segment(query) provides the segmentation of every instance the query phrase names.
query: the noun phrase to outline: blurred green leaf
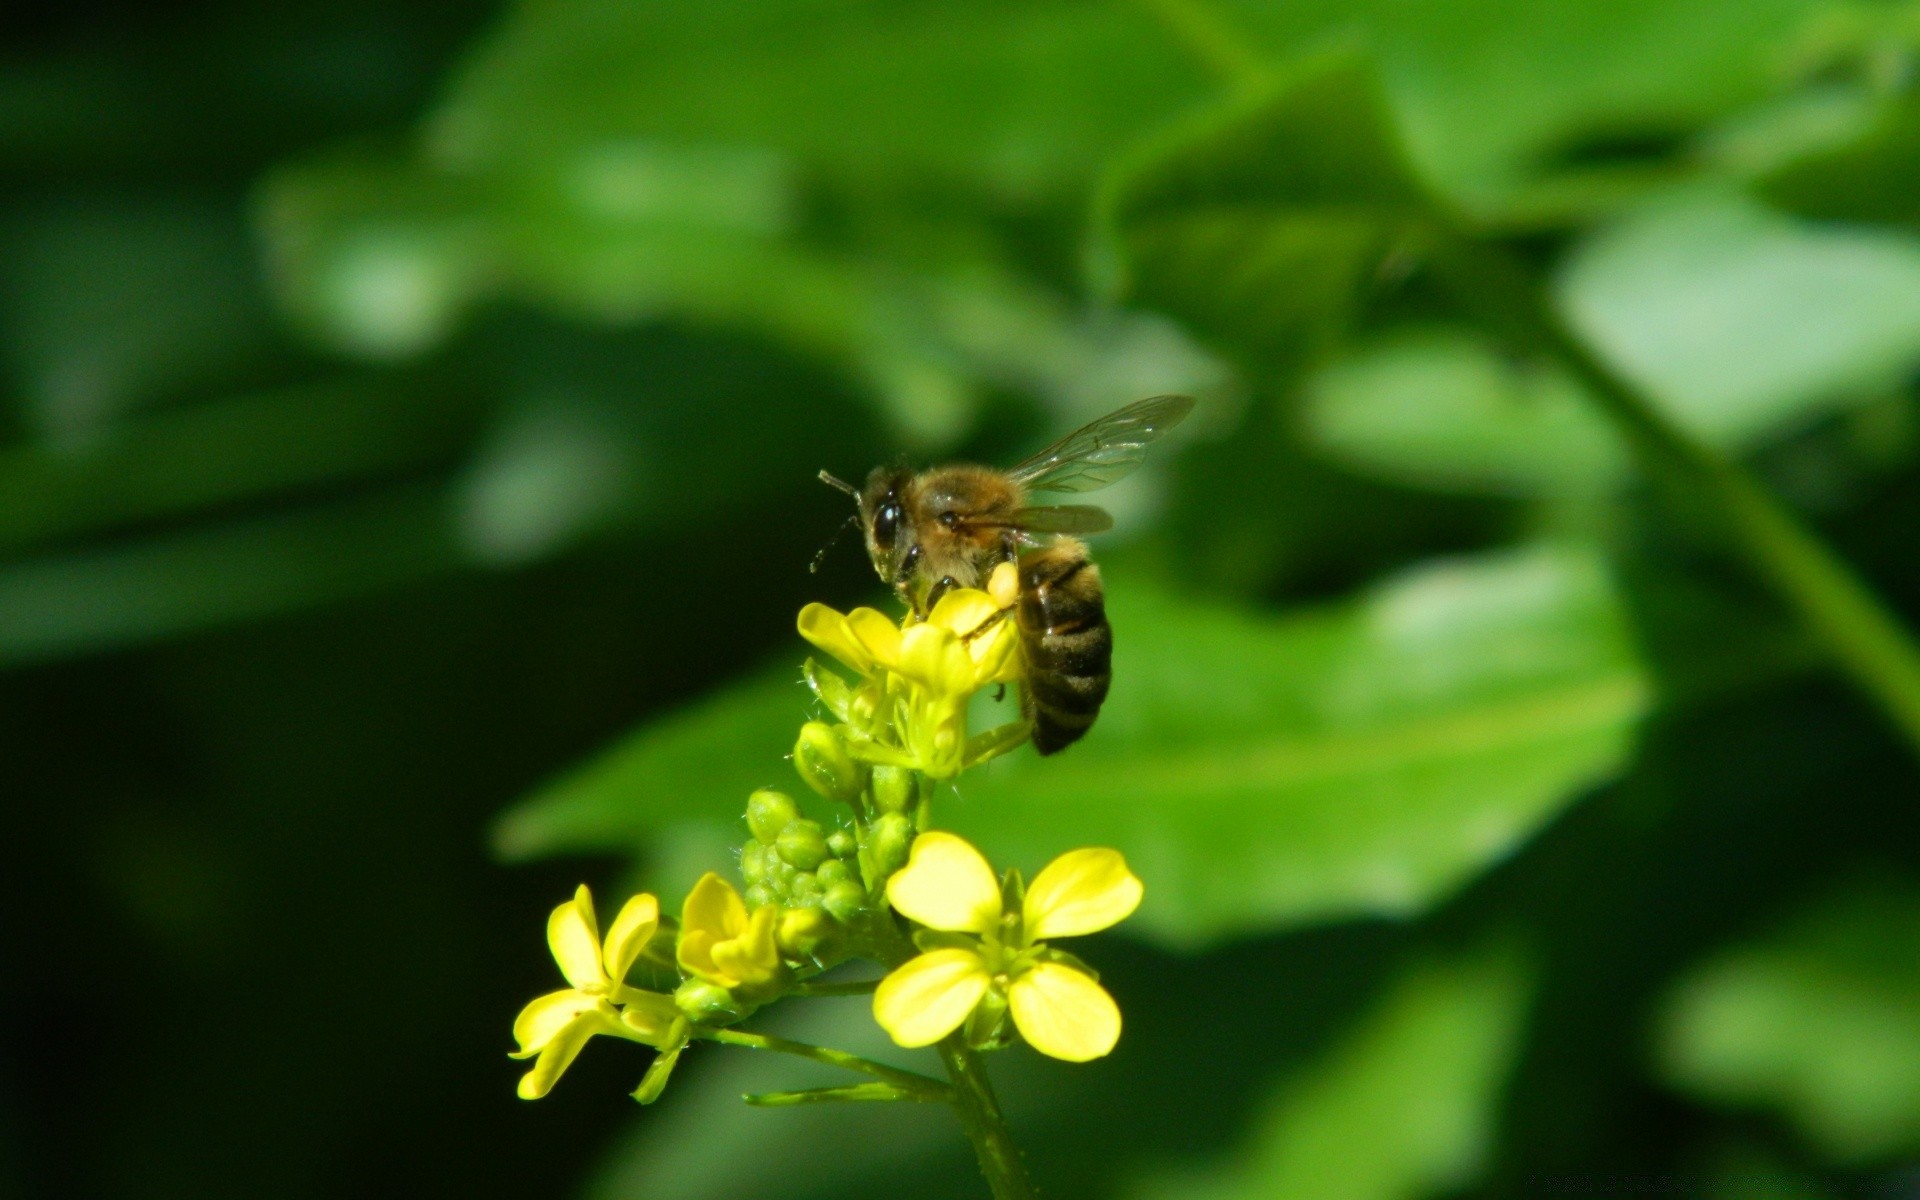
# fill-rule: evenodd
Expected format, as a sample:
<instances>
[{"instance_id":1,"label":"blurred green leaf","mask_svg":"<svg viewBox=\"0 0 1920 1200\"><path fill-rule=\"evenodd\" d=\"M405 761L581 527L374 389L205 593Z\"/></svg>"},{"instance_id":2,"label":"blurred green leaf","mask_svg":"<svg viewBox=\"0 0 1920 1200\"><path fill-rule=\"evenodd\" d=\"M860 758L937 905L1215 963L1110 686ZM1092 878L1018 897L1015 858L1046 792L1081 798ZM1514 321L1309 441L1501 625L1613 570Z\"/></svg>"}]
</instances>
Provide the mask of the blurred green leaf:
<instances>
[{"instance_id":1,"label":"blurred green leaf","mask_svg":"<svg viewBox=\"0 0 1920 1200\"><path fill-rule=\"evenodd\" d=\"M943 820L981 843L997 863L1035 867L1077 844L1120 847L1150 884L1136 924L1179 944L1354 914L1417 912L1508 853L1563 806L1625 765L1649 691L1605 568L1590 548L1536 547L1417 569L1335 609L1274 620L1154 594L1110 571L1110 613L1116 633L1115 686L1094 733L1067 753L1044 760L1022 754L994 763L943 808Z\"/></svg>"},{"instance_id":2,"label":"blurred green leaf","mask_svg":"<svg viewBox=\"0 0 1920 1200\"><path fill-rule=\"evenodd\" d=\"M1513 953L1482 953L1477 957L1426 963L1406 974L1323 1058L1284 1083L1256 1121L1254 1136L1233 1163L1188 1175L1160 1178L1131 1192L1142 1200L1410 1200L1463 1188L1485 1169L1493 1148L1503 1086L1519 1051L1532 984L1530 972Z\"/></svg>"},{"instance_id":3,"label":"blurred green leaf","mask_svg":"<svg viewBox=\"0 0 1920 1200\"><path fill-rule=\"evenodd\" d=\"M1822 147L1779 166L1762 184L1766 197L1793 211L1820 219L1908 225L1920 224L1920 95L1902 95L1884 104L1858 136L1842 144Z\"/></svg>"},{"instance_id":4,"label":"blurred green leaf","mask_svg":"<svg viewBox=\"0 0 1920 1200\"><path fill-rule=\"evenodd\" d=\"M1710 190L1669 196L1599 233L1577 251L1560 280L1561 301L1578 327L1621 372L1644 388L1690 431L1720 445L1746 445L1804 425L1818 415L1876 396L1920 364L1920 238L1888 230L1810 227L1733 195Z\"/></svg>"},{"instance_id":5,"label":"blurred green leaf","mask_svg":"<svg viewBox=\"0 0 1920 1200\"><path fill-rule=\"evenodd\" d=\"M1274 83L1158 137L1120 166L1107 182L1101 206L1101 229L1116 288L1244 351L1284 360L1344 329L1367 282L1403 236L1430 216L1430 202L1406 160L1378 81L1361 59L1342 56L1307 63Z\"/></svg>"},{"instance_id":6,"label":"blurred green leaf","mask_svg":"<svg viewBox=\"0 0 1920 1200\"><path fill-rule=\"evenodd\" d=\"M77 195L0 215L0 355L18 382L29 427L42 435L82 442L131 409L209 383L260 358L273 341L270 314L253 273L252 254L240 214L204 197L164 194L142 197Z\"/></svg>"},{"instance_id":7,"label":"blurred green leaf","mask_svg":"<svg viewBox=\"0 0 1920 1200\"><path fill-rule=\"evenodd\" d=\"M1309 383L1303 415L1309 437L1324 452L1353 466L1399 481L1443 490L1523 496L1599 494L1628 474L1629 458L1617 435L1570 378L1543 364L1507 361L1475 334L1432 328L1389 336L1320 371Z\"/></svg>"},{"instance_id":8,"label":"blurred green leaf","mask_svg":"<svg viewBox=\"0 0 1920 1200\"><path fill-rule=\"evenodd\" d=\"M443 491L404 487L312 509L160 535L129 545L65 552L0 564L0 663L12 664L117 647L360 596L449 570L461 563Z\"/></svg>"},{"instance_id":9,"label":"blurred green leaf","mask_svg":"<svg viewBox=\"0 0 1920 1200\"><path fill-rule=\"evenodd\" d=\"M1127 5L993 0L956 10L911 4L808 0L773 5L751 0L686 0L637 6L616 0L552 0L518 7L463 71L429 128L432 156L464 170L541 168L641 142L765 148L860 188L955 186L1010 198L1065 197L1136 129L1176 109L1205 86L1203 74L1142 10Z\"/></svg>"},{"instance_id":10,"label":"blurred green leaf","mask_svg":"<svg viewBox=\"0 0 1920 1200\"><path fill-rule=\"evenodd\" d=\"M0 450L0 547L14 548L282 491L449 461L480 424L475 397L442 381L357 375L162 411L109 424L96 435L78 443L32 442Z\"/></svg>"},{"instance_id":11,"label":"blurred green leaf","mask_svg":"<svg viewBox=\"0 0 1920 1200\"><path fill-rule=\"evenodd\" d=\"M1660 1061L1673 1084L1715 1103L1772 1109L1783 1115L1818 1149L1840 1162L1863 1163L1913 1153L1920 1145L1920 895L1911 884L1875 881L1820 898L1776 927L1698 967L1675 989L1660 1024Z\"/></svg>"},{"instance_id":12,"label":"blurred green leaf","mask_svg":"<svg viewBox=\"0 0 1920 1200\"><path fill-rule=\"evenodd\" d=\"M942 807L943 822L979 841L999 863L1033 868L1077 844L1118 846L1151 884L1137 924L1181 944L1348 914L1416 912L1509 851L1562 806L1624 764L1648 690L1602 565L1584 548L1538 548L1428 568L1393 582L1350 606L1277 620L1199 604L1147 589L1111 571L1110 615L1117 632L1114 691L1092 736L1059 757L1012 756L971 777ZM655 724L503 817L495 842L513 858L576 850L631 850L680 822L727 828L752 787L791 784L781 759L806 711L806 696L792 667L769 680L733 690Z\"/></svg>"}]
</instances>

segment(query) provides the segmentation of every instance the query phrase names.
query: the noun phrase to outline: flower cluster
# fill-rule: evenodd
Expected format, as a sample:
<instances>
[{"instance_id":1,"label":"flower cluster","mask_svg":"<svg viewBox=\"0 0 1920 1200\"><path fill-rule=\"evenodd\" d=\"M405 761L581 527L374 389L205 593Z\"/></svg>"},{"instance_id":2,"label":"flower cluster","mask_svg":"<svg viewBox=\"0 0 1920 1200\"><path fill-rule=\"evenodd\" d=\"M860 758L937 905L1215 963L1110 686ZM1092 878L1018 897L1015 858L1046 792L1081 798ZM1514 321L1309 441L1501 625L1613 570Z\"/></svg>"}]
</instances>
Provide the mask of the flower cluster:
<instances>
[{"instance_id":1,"label":"flower cluster","mask_svg":"<svg viewBox=\"0 0 1920 1200\"><path fill-rule=\"evenodd\" d=\"M871 608L842 614L815 603L799 614L800 633L851 673L851 679L809 659L805 678L828 718L806 722L792 751L796 772L832 811L812 816L787 792L765 788L749 797L739 867L745 891L711 871L688 891L675 924L648 893L628 899L602 938L587 888L553 911L548 942L568 986L529 1002L515 1023L516 1057L536 1060L518 1087L529 1100L545 1095L589 1040L603 1035L647 1045L659 1052L635 1095L645 1103L659 1096L684 1046L701 1039L799 1054L873 1075L878 1082L749 1098L761 1104L843 1099L952 1099L962 1076L950 1085L850 1055L733 1028L764 1005L786 996L871 992L875 1020L903 1047L944 1043L963 1055L1024 1041L1046 1055L1078 1063L1109 1053L1120 1035L1120 1011L1088 966L1051 942L1108 928L1128 916L1140 902L1143 886L1113 849L1074 849L1051 862L1028 885L1016 871L998 877L973 845L931 827L936 787L970 767L1019 746L1028 732L1020 721L969 736L967 703L983 688L1020 682L1022 659L1010 613L1016 580L1008 563L981 589L953 589L926 616L895 623ZM883 979L818 978L857 959L886 968Z\"/></svg>"}]
</instances>

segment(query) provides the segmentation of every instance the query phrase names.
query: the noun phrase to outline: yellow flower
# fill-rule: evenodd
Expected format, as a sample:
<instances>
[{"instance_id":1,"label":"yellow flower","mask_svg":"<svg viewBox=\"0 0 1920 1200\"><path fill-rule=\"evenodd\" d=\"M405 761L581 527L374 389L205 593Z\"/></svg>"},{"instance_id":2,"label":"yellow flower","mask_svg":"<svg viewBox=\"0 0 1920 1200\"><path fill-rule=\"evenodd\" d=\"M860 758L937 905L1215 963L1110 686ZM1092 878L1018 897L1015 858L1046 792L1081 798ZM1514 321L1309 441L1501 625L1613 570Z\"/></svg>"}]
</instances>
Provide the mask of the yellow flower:
<instances>
[{"instance_id":1,"label":"yellow flower","mask_svg":"<svg viewBox=\"0 0 1920 1200\"><path fill-rule=\"evenodd\" d=\"M876 610L861 607L845 615L817 602L803 608L797 625L803 637L861 675L869 686L880 688L878 728L857 728L860 735L881 739L880 750L862 746L870 760L911 767L936 778L950 778L964 766L967 702L975 692L991 685L1018 681L1021 671L1017 632L1008 612L1016 597L1017 577L1013 563L1001 563L985 589L954 589L942 597L923 622L910 616L897 626Z\"/></svg>"},{"instance_id":2,"label":"yellow flower","mask_svg":"<svg viewBox=\"0 0 1920 1200\"><path fill-rule=\"evenodd\" d=\"M582 884L573 899L555 908L548 921L548 944L570 988L544 995L527 1004L515 1021L514 1033L520 1048L510 1056L522 1059L539 1055L534 1067L519 1082L518 1094L527 1100L544 1097L589 1039L602 1033L665 1048L674 1038L678 1012L670 997L625 986L624 978L659 926L659 905L654 896L643 894L632 897L622 908L603 943L598 931L590 891Z\"/></svg>"},{"instance_id":3,"label":"yellow flower","mask_svg":"<svg viewBox=\"0 0 1920 1200\"><path fill-rule=\"evenodd\" d=\"M901 1046L919 1047L941 1040L977 1012L1009 1012L1022 1037L1042 1053L1069 1061L1085 1061L1107 1054L1118 1040L1122 1018L1112 998L1078 962L1043 945L1045 939L1089 934L1112 926L1134 912L1144 889L1116 850L1096 848L1074 850L1057 858L1037 875L1016 912L1005 912L1002 885L983 856L963 838L932 831L915 840L908 864L889 882L888 895L894 908L931 931L962 936L922 938L932 948L895 970L881 983L874 997L874 1017Z\"/></svg>"},{"instance_id":4,"label":"yellow flower","mask_svg":"<svg viewBox=\"0 0 1920 1200\"><path fill-rule=\"evenodd\" d=\"M783 969L775 939L778 906L764 904L749 916L742 898L730 883L710 871L696 883L683 905L678 960L685 971L726 989L755 987L774 981Z\"/></svg>"}]
</instances>

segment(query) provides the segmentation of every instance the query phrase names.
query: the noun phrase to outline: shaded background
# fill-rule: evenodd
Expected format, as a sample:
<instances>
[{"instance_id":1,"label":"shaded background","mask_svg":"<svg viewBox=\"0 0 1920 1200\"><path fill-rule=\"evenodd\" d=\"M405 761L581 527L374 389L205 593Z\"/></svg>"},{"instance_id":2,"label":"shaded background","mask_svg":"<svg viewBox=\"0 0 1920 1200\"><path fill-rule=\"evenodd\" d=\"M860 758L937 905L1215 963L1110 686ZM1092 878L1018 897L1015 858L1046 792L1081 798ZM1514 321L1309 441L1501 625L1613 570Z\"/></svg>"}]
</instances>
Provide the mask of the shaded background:
<instances>
[{"instance_id":1,"label":"shaded background","mask_svg":"<svg viewBox=\"0 0 1920 1200\"><path fill-rule=\"evenodd\" d=\"M1920 1185L1920 846L1914 750L1832 674L1686 494L1649 486L1611 427L1552 359L1502 339L1437 279L1406 213L1433 203L1540 271L1582 338L1695 436L1742 458L1912 621L1920 613L1913 377L1920 360L1920 5L1862 0L1249 0L934 4L913 0L532 0L519 4L19 5L0 22L0 737L8 829L0 841L0 1196L858 1195L886 1176L929 1196L982 1194L956 1126L938 1111L746 1111L736 1094L804 1079L786 1067L693 1053L655 1110L627 1101L645 1055L597 1044L542 1103L515 1100L507 1028L523 1000L554 985L541 922L576 882L674 890L737 843L748 789L791 780L782 756L804 711L791 618L804 601L874 602L877 586L851 541L806 571L846 509L812 474L856 475L890 454L1002 462L1139 395L1191 390L1203 406L1142 477L1110 493L1121 531L1101 543L1119 642L1116 693L1096 734L1060 758L1001 763L944 804L942 822L1028 870L1074 844L1119 844L1149 883L1141 916L1086 948L1128 1014L1121 1050L1083 1069L1012 1051L994 1064L1022 1141L1050 1196L1904 1196ZM859 1048L877 1037L858 1001L793 1001L772 1026Z\"/></svg>"}]
</instances>

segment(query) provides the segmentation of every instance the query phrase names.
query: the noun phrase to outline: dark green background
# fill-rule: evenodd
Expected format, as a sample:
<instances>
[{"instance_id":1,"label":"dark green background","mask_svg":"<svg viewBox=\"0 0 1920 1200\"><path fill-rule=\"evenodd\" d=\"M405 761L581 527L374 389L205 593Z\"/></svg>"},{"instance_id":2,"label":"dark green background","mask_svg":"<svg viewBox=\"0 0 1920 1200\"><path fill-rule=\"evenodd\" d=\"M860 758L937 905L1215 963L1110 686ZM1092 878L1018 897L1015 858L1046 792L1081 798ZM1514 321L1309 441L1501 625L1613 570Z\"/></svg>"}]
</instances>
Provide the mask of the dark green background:
<instances>
[{"instance_id":1,"label":"dark green background","mask_svg":"<svg viewBox=\"0 0 1920 1200\"><path fill-rule=\"evenodd\" d=\"M935 1110L748 1111L733 1096L811 1077L714 1047L690 1054L657 1109L628 1101L645 1054L594 1044L547 1100L515 1100L508 1028L520 1003L559 982L540 942L544 914L584 878L608 910L627 886L675 891L738 842L747 789L792 780L782 759L800 719L798 606L880 601L853 541L806 569L847 510L813 473L855 475L888 456L1010 462L1072 425L1153 391L1195 391L1198 414L1113 501L1121 530L1101 543L1120 651L1113 703L1087 743L1045 764L1024 753L942 801L941 822L1029 872L1075 844L1118 844L1147 881L1148 904L1124 932L1081 945L1127 1013L1120 1052L1080 1069L1015 1050L994 1060L1020 1140L1049 1196L1898 1196L1920 1182L1920 777L1908 746L1759 584L1700 495L1650 476L1560 364L1489 317L1506 298L1446 276L1436 228L1520 262L1594 351L1692 436L1742 461L1908 619L1919 624L1920 7L1888 0L1029 0L529 0L519 5L337 2L18 5L0 19L0 973L0 1196L743 1195L983 1194L955 1124ZM874 1049L860 1001L791 1001L770 1026Z\"/></svg>"}]
</instances>

